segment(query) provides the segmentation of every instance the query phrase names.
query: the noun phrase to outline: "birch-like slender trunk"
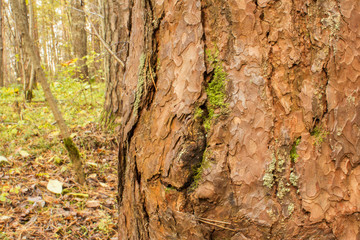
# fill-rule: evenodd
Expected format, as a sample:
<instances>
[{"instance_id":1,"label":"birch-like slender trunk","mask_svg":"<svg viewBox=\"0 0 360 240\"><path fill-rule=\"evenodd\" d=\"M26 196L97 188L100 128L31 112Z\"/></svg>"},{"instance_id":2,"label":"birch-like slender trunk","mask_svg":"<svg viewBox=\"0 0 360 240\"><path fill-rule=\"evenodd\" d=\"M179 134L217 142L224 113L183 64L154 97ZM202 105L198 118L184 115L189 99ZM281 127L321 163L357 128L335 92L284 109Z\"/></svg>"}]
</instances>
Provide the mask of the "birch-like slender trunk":
<instances>
[{"instance_id":1,"label":"birch-like slender trunk","mask_svg":"<svg viewBox=\"0 0 360 240\"><path fill-rule=\"evenodd\" d=\"M3 26L2 9L2 0L0 0L0 87L4 86L4 82L3 65L3 33L2 35L3 30Z\"/></svg>"},{"instance_id":2,"label":"birch-like slender trunk","mask_svg":"<svg viewBox=\"0 0 360 240\"><path fill-rule=\"evenodd\" d=\"M70 136L70 132L64 120L56 102L55 98L52 93L49 85L46 79L45 73L41 66L38 50L30 36L28 26L26 23L26 13L17 0L10 0L11 6L13 11L17 29L23 40L25 50L29 56L34 67L40 83L43 89L45 96L46 100L48 103L56 121L59 127L62 138L63 138L64 144L68 152L75 169L77 181L81 184L85 183L85 178L82 164L79 152L76 146L73 142Z\"/></svg>"}]
</instances>

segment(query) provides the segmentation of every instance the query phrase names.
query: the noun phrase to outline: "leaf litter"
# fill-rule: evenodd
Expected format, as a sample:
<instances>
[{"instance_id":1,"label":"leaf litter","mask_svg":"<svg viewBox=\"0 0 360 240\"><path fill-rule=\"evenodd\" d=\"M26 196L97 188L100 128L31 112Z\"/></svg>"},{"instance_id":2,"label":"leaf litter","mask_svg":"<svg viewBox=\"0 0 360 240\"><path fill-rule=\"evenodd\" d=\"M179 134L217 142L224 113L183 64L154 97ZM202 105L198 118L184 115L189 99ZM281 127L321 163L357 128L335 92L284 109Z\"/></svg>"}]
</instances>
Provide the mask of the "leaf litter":
<instances>
[{"instance_id":1,"label":"leaf litter","mask_svg":"<svg viewBox=\"0 0 360 240\"><path fill-rule=\"evenodd\" d=\"M96 165L85 169L87 177L86 186L80 186L75 181L69 160L66 155L61 156L65 159L65 163L59 166L48 162L52 157L53 153L50 149L42 153L41 157L36 158L30 154L26 157L16 154L11 157L11 164L2 165L0 175L1 180L0 215L0 239L111 239L116 237L116 162L117 156L115 136L106 135L95 128L95 123L84 128L79 128L76 141L79 146L80 137L83 144L82 153ZM92 130L83 137L84 129ZM104 150L98 152L99 147Z\"/></svg>"},{"instance_id":2,"label":"leaf litter","mask_svg":"<svg viewBox=\"0 0 360 240\"><path fill-rule=\"evenodd\" d=\"M87 178L86 185L82 186L75 182L74 174L67 154L58 137L58 132L51 114L47 109L42 94L39 90L35 90L35 99L30 103L21 103L22 111L20 116L12 108L14 101L22 102L22 96L10 92L18 86L11 86L7 88L0 88L0 161L0 239L116 239L117 219L116 187L117 141L114 133L103 129L94 116L99 116L102 110L103 102L104 86L97 86L98 91L91 93L88 89L85 93L93 97L74 96L67 94L70 88L83 89L82 83L75 82L61 82L63 87L54 91L58 99L62 98L61 108L65 118L70 125L73 139L80 150ZM95 103L85 99L97 99Z\"/></svg>"}]
</instances>

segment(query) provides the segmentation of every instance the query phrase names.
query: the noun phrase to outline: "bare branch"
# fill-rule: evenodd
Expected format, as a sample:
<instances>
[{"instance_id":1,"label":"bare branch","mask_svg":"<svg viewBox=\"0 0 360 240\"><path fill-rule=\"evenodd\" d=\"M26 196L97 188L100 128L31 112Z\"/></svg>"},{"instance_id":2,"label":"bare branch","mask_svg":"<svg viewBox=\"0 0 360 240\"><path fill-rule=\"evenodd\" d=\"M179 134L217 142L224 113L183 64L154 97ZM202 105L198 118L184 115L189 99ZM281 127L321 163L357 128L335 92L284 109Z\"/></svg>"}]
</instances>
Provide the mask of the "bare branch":
<instances>
[{"instance_id":1,"label":"bare branch","mask_svg":"<svg viewBox=\"0 0 360 240\"><path fill-rule=\"evenodd\" d=\"M90 19L88 17L86 11L85 12L86 18L89 24L93 30L96 37L98 38L105 48L115 59L117 61L123 66L121 67L125 67L125 65L123 61L119 58L116 55L110 48L109 46L101 36L100 36L95 27L92 23Z\"/></svg>"}]
</instances>

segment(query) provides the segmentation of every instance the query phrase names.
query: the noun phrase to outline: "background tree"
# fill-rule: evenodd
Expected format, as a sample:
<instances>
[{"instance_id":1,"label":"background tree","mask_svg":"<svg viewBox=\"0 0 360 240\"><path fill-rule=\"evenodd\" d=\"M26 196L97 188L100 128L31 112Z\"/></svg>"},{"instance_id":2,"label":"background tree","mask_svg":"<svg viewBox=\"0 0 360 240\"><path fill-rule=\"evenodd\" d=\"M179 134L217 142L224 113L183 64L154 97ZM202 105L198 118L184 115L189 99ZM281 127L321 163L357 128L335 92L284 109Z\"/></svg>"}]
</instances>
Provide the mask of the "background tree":
<instances>
[{"instance_id":1,"label":"background tree","mask_svg":"<svg viewBox=\"0 0 360 240\"><path fill-rule=\"evenodd\" d=\"M241 1L140 1L108 1L107 14L108 25L107 36L115 52L122 48L122 41L129 44L122 56L126 64L124 68L114 61L110 61L110 75L105 108L112 114L118 114L120 121L119 185L119 239L309 239L355 239L358 234L360 166L359 93L360 80L359 23L360 2L354 1L310 1L306 0L258 1L247 0Z\"/></svg>"},{"instance_id":2,"label":"background tree","mask_svg":"<svg viewBox=\"0 0 360 240\"><path fill-rule=\"evenodd\" d=\"M94 36L87 39L84 27L86 23L83 23L81 28L77 22L72 23L71 18L71 13L72 9L82 16L81 21L85 21L84 14L85 5L78 10L66 1L36 1L32 0L25 3L28 18L29 30L34 42L39 48L39 53L42 60L42 64L48 76L53 80L59 77L54 75L62 70L62 65L75 58L80 59L78 64L85 72L89 68L93 77L96 75L96 80L101 80L102 77L99 70L104 70L100 60L106 56L102 55L105 51L101 46L99 49L99 41ZM36 77L29 62L28 56L23 56L23 52L21 46L21 39L19 39L15 30L15 23L12 18L11 10L8 6L8 1L4 1L4 10L3 14L4 24L3 39L5 44L9 46L15 46L15 48L10 48L4 49L4 72L4 77L10 84L22 81L26 93L36 82ZM87 11L91 12L92 21L100 33L103 37L104 33L103 27L104 25L102 14L103 14L103 2L94 0L88 2ZM80 48L83 53L77 55L73 52L72 35L72 26L77 26L76 34L81 33L81 41L76 40L76 47L74 50L79 51ZM93 59L91 64L85 67L86 60L81 59L88 54ZM78 73L75 79L81 75ZM5 71L9 69L8 73Z\"/></svg>"},{"instance_id":3,"label":"background tree","mask_svg":"<svg viewBox=\"0 0 360 240\"><path fill-rule=\"evenodd\" d=\"M130 22L129 19L129 13L130 3L126 1L105 1L103 6L105 19L104 20L104 37L109 44L113 52L122 60L126 59L129 53L129 38L130 34L129 27ZM112 122L116 115L120 114L119 103L121 90L119 89L120 85L118 85L119 81L123 78L125 69L120 63L119 61L114 61L114 59L107 55L104 60L104 65L105 77L107 80L107 87L105 104L104 109L104 114L103 118L105 123L108 124Z\"/></svg>"},{"instance_id":4,"label":"background tree","mask_svg":"<svg viewBox=\"0 0 360 240\"><path fill-rule=\"evenodd\" d=\"M3 34L3 7L2 0L0 0L0 87L4 86L4 75L3 70L4 66L3 61L3 41L4 43Z\"/></svg>"},{"instance_id":5,"label":"background tree","mask_svg":"<svg viewBox=\"0 0 360 240\"><path fill-rule=\"evenodd\" d=\"M38 47L38 36L36 20L36 15L34 11L34 5L36 4L36 0L28 0L28 8L29 30L30 38L33 39L35 46ZM35 69L32 63L31 64L30 73L28 82L25 86L25 98L27 101L31 101L33 94L32 92L36 85L36 78Z\"/></svg>"},{"instance_id":6,"label":"background tree","mask_svg":"<svg viewBox=\"0 0 360 240\"><path fill-rule=\"evenodd\" d=\"M45 98L48 103L56 121L59 127L64 144L69 154L69 157L73 163L76 174L76 178L79 183L82 184L85 182L85 177L81 159L80 154L76 146L73 142L70 136L70 133L66 124L59 109L55 99L51 92L50 87L47 81L45 73L41 66L41 62L38 51L33 41L30 36L27 22L26 9L20 4L18 0L10 0L18 32L19 32L23 40L24 46L29 56L34 67L39 80L44 92Z\"/></svg>"},{"instance_id":7,"label":"background tree","mask_svg":"<svg viewBox=\"0 0 360 240\"><path fill-rule=\"evenodd\" d=\"M77 63L80 69L80 78L85 79L88 77L88 68L86 64L86 59L83 58L87 56L87 37L85 27L86 29L86 22L84 9L85 7L85 2L82 0L71 0L71 11L70 9L71 16L71 28L73 47L74 57L78 58Z\"/></svg>"}]
</instances>

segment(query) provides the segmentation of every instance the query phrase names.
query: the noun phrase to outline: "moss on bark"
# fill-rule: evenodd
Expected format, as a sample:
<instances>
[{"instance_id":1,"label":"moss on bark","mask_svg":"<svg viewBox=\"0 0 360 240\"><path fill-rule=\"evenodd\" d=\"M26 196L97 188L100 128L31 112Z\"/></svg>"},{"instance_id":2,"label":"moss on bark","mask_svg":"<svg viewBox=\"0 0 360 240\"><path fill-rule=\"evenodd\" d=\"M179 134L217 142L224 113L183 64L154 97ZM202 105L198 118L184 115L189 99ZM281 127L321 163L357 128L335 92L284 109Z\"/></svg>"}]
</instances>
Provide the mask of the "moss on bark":
<instances>
[{"instance_id":1,"label":"moss on bark","mask_svg":"<svg viewBox=\"0 0 360 240\"><path fill-rule=\"evenodd\" d=\"M68 151L69 157L75 169L76 175L76 179L80 184L84 184L85 180L85 177L81 159L79 150L78 149L70 137L63 139L66 150Z\"/></svg>"}]
</instances>

